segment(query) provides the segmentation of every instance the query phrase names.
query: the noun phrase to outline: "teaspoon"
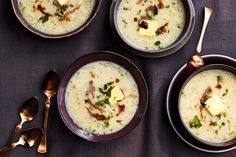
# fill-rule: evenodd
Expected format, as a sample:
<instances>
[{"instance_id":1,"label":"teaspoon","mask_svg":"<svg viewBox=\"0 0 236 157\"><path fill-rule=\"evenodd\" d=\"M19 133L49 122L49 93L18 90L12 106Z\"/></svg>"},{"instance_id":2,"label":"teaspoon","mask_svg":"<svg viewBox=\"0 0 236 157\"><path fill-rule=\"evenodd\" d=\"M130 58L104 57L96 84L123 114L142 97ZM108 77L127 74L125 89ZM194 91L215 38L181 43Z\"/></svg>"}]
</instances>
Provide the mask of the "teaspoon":
<instances>
[{"instance_id":1,"label":"teaspoon","mask_svg":"<svg viewBox=\"0 0 236 157\"><path fill-rule=\"evenodd\" d=\"M4 157L5 152L9 151L9 150L13 149L19 145L21 145L25 147L32 147L39 141L43 134L43 133L42 129L34 128L30 129L29 129L21 133L19 140L17 142L9 144L5 147L1 149L0 150L0 157Z\"/></svg>"},{"instance_id":2,"label":"teaspoon","mask_svg":"<svg viewBox=\"0 0 236 157\"><path fill-rule=\"evenodd\" d=\"M44 120L43 129L44 133L41 139L40 145L39 146L37 150L40 153L46 153L47 151L47 130L48 116L50 105L50 100L52 96L56 95L59 83L59 79L57 74L54 70L50 70L46 75L43 82L42 87L43 92L47 97L47 101L45 103L45 107Z\"/></svg>"},{"instance_id":3,"label":"teaspoon","mask_svg":"<svg viewBox=\"0 0 236 157\"><path fill-rule=\"evenodd\" d=\"M20 131L24 123L28 121L32 121L36 115L38 110L38 101L37 97L32 97L28 99L24 102L24 103L19 110L19 113L21 120L19 124L17 124L10 137L8 141L8 144L13 142L15 139L16 134Z\"/></svg>"},{"instance_id":4,"label":"teaspoon","mask_svg":"<svg viewBox=\"0 0 236 157\"><path fill-rule=\"evenodd\" d=\"M202 29L199 41L198 42L197 49L196 47L196 52L189 60L187 64L187 71L190 73L203 66L204 66L204 60L202 58L200 53L201 53L203 39L207 25L211 15L213 11L214 10L208 7L204 7L204 20Z\"/></svg>"}]
</instances>

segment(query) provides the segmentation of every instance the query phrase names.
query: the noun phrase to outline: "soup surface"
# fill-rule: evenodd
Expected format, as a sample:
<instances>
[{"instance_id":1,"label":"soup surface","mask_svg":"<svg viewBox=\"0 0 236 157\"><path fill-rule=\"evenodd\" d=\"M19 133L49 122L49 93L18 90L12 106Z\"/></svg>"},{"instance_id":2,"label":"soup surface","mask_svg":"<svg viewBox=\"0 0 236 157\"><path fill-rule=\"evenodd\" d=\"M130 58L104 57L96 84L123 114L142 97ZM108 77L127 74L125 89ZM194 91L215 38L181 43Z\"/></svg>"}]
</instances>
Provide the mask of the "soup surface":
<instances>
[{"instance_id":1,"label":"soup surface","mask_svg":"<svg viewBox=\"0 0 236 157\"><path fill-rule=\"evenodd\" d=\"M130 44L134 46L142 49L153 50L164 48L168 46L174 42L179 36L183 30L185 23L185 10L181 0L122 0L119 7L117 15L117 19L118 27L120 31L123 36Z\"/></svg>"},{"instance_id":2,"label":"soup surface","mask_svg":"<svg viewBox=\"0 0 236 157\"><path fill-rule=\"evenodd\" d=\"M138 106L139 98L139 94L136 82L134 80L129 72L122 67L114 63L105 61L96 61L88 64L79 69L73 76L69 82L66 89L65 100L66 106L69 114L75 123L83 129L94 134L102 135L116 132L124 127L131 121L135 114Z\"/></svg>"},{"instance_id":3,"label":"soup surface","mask_svg":"<svg viewBox=\"0 0 236 157\"><path fill-rule=\"evenodd\" d=\"M78 28L85 23L91 14L94 8L95 4L95 0L66 0L66 3L62 5L56 0L18 0L18 4L21 12L25 20L34 28L44 33L51 34L62 34L70 32Z\"/></svg>"},{"instance_id":4,"label":"soup surface","mask_svg":"<svg viewBox=\"0 0 236 157\"><path fill-rule=\"evenodd\" d=\"M196 75L189 81L181 94L180 103L180 113L185 125L189 130L191 132L202 140L210 142L219 143L228 141L236 137L236 87L236 77L233 73L223 70L214 69L212 70L207 70Z\"/></svg>"}]
</instances>

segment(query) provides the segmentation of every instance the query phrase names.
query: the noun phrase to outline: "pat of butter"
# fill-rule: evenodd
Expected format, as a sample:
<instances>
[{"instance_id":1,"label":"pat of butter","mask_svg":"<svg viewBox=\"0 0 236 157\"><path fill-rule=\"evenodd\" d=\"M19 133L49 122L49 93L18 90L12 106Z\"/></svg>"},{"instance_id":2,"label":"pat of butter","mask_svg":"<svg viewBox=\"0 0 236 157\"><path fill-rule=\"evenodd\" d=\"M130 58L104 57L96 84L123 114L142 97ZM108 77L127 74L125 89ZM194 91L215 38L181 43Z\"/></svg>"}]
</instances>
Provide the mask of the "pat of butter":
<instances>
[{"instance_id":1,"label":"pat of butter","mask_svg":"<svg viewBox=\"0 0 236 157\"><path fill-rule=\"evenodd\" d=\"M145 20L146 23L147 21L148 27L149 28L145 29L140 27L138 31L140 35L149 36L155 36L156 35L157 25L157 21L149 20Z\"/></svg>"},{"instance_id":2,"label":"pat of butter","mask_svg":"<svg viewBox=\"0 0 236 157\"><path fill-rule=\"evenodd\" d=\"M68 0L57 0L58 2L61 6L65 4Z\"/></svg>"},{"instance_id":3,"label":"pat of butter","mask_svg":"<svg viewBox=\"0 0 236 157\"><path fill-rule=\"evenodd\" d=\"M112 105L118 104L116 103L124 99L124 96L122 92L119 87L115 84L114 88L111 90L111 97L109 99L109 103Z\"/></svg>"},{"instance_id":4,"label":"pat of butter","mask_svg":"<svg viewBox=\"0 0 236 157\"><path fill-rule=\"evenodd\" d=\"M220 97L214 96L210 98L205 102L206 106L205 106L207 109L211 114L212 115L214 116L220 114L224 109L224 105L219 98Z\"/></svg>"}]
</instances>

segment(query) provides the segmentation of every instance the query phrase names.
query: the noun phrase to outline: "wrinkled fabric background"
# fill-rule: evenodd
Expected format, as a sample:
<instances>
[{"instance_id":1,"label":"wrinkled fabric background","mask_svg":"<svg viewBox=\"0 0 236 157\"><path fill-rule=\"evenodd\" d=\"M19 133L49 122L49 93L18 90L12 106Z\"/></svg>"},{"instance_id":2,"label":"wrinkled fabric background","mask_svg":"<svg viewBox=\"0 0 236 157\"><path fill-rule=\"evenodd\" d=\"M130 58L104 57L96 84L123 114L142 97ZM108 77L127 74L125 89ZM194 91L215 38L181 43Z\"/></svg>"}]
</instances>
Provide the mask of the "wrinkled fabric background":
<instances>
[{"instance_id":1,"label":"wrinkled fabric background","mask_svg":"<svg viewBox=\"0 0 236 157\"><path fill-rule=\"evenodd\" d=\"M111 31L109 23L109 8L112 0L103 0L101 7L94 21L81 33L69 38L57 40L50 40L44 39L32 34L23 27L16 18L13 12L11 5L10 0L1 0L0 3L0 102L0 146L4 146L15 124L19 122L18 110L21 105L28 97L36 95L39 99L40 103L39 112L36 118L30 123L24 124L24 129L31 127L41 127L43 118L43 105L45 98L40 89L40 85L46 72L51 68L56 69L61 77L67 67L76 59L81 56L90 52L101 50L107 50L116 52L132 60L140 69L143 73L147 81L150 99L148 108L145 117L139 125L133 132L123 139L112 143L94 143L86 141L75 135L65 126L58 112L55 96L50 109L48 133L48 153L44 155L40 155L36 153L36 147L31 149L17 148L5 155L11 157L37 157L41 156L50 157L149 157L200 157L221 157L231 157L236 156L236 150L227 153L219 154L211 154L202 152L194 149L187 145L179 138L170 125L167 116L165 108L165 99L168 86L173 76L177 71L195 51L203 20L203 6L209 6L213 8L214 12L211 18L205 35L203 47L203 54L210 54L214 53L227 55L236 58L235 48L236 49L236 0L194 0L194 4L196 12L196 25L193 33L190 39L185 46L176 53L170 56L159 59L148 59L137 56L125 50L115 39Z\"/></svg>"}]
</instances>

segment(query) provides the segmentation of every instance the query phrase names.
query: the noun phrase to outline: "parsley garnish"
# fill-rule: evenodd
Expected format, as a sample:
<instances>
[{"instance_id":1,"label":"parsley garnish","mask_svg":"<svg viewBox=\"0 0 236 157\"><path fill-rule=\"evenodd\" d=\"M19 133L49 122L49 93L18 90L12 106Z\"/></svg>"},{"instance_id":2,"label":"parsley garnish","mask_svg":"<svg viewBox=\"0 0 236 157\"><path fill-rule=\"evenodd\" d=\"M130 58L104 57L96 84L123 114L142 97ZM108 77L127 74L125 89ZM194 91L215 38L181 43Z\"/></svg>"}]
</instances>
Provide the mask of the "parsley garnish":
<instances>
[{"instance_id":1,"label":"parsley garnish","mask_svg":"<svg viewBox=\"0 0 236 157\"><path fill-rule=\"evenodd\" d=\"M202 125L197 115L195 115L193 119L194 120L189 121L189 124L190 128L200 128Z\"/></svg>"},{"instance_id":2,"label":"parsley garnish","mask_svg":"<svg viewBox=\"0 0 236 157\"><path fill-rule=\"evenodd\" d=\"M218 84L223 83L223 77L219 75L218 74L217 79Z\"/></svg>"},{"instance_id":3,"label":"parsley garnish","mask_svg":"<svg viewBox=\"0 0 236 157\"><path fill-rule=\"evenodd\" d=\"M49 20L49 16L47 15L43 16L38 19L43 22L41 23L44 23Z\"/></svg>"},{"instance_id":4,"label":"parsley garnish","mask_svg":"<svg viewBox=\"0 0 236 157\"><path fill-rule=\"evenodd\" d=\"M226 89L222 96L223 96L223 97L227 95L229 90L227 89Z\"/></svg>"},{"instance_id":5,"label":"parsley garnish","mask_svg":"<svg viewBox=\"0 0 236 157\"><path fill-rule=\"evenodd\" d=\"M127 7L123 7L123 10L128 10L128 8Z\"/></svg>"},{"instance_id":6,"label":"parsley garnish","mask_svg":"<svg viewBox=\"0 0 236 157\"><path fill-rule=\"evenodd\" d=\"M164 47L162 46L160 41L156 41L154 44L154 45L159 47L160 49Z\"/></svg>"}]
</instances>

